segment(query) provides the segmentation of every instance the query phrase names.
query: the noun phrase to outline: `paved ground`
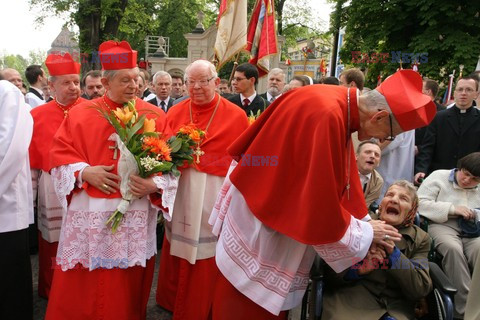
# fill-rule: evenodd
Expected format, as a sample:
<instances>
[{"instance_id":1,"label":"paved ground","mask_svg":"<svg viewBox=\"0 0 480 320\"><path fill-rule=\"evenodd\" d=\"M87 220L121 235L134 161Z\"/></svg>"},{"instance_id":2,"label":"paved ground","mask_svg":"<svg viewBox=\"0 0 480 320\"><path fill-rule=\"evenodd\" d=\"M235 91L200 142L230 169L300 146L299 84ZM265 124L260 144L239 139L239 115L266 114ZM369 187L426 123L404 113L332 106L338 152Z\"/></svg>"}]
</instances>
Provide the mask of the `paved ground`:
<instances>
[{"instance_id":1,"label":"paved ground","mask_svg":"<svg viewBox=\"0 0 480 320\"><path fill-rule=\"evenodd\" d=\"M31 259L33 275L34 302L34 320L40 320L44 319L45 312L46 310L47 300L39 297L37 289L38 281L38 255L31 255ZM171 314L168 312L163 310L156 305L155 301L156 283L157 285L159 256L157 254L157 258L154 278L149 301L147 308L147 320L167 320L171 319Z\"/></svg>"}]
</instances>

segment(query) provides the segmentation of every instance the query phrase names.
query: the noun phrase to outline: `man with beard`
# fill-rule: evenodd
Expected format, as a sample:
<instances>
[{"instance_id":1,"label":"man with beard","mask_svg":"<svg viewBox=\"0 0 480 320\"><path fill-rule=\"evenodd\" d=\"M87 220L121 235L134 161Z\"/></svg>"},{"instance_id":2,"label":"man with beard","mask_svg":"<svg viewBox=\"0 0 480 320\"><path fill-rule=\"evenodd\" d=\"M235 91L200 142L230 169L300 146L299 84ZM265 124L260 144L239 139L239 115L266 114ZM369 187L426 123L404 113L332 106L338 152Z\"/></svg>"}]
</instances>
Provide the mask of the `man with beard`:
<instances>
[{"instance_id":1,"label":"man with beard","mask_svg":"<svg viewBox=\"0 0 480 320\"><path fill-rule=\"evenodd\" d=\"M81 96L84 98L90 100L101 97L105 93L105 89L101 81L101 75L102 77L101 71L97 70L91 70L86 74L82 80L83 95Z\"/></svg>"},{"instance_id":2,"label":"man with beard","mask_svg":"<svg viewBox=\"0 0 480 320\"><path fill-rule=\"evenodd\" d=\"M283 70L279 68L273 68L268 74L268 87L267 91L259 96L265 99L271 103L276 99L281 96L285 85L285 74Z\"/></svg>"}]
</instances>

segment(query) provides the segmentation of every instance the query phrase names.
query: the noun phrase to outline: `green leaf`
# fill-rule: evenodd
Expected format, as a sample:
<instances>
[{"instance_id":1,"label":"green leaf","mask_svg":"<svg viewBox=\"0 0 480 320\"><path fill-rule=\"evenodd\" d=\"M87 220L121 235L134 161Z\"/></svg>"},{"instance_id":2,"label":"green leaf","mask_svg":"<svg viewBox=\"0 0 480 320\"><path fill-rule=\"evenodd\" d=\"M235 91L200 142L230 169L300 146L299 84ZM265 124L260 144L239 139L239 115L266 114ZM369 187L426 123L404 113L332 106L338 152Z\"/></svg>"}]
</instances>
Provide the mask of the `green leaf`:
<instances>
[{"instance_id":1,"label":"green leaf","mask_svg":"<svg viewBox=\"0 0 480 320\"><path fill-rule=\"evenodd\" d=\"M175 153L179 151L182 145L182 139L178 138L174 138L176 139L172 141L170 145L171 151L171 153Z\"/></svg>"},{"instance_id":2,"label":"green leaf","mask_svg":"<svg viewBox=\"0 0 480 320\"><path fill-rule=\"evenodd\" d=\"M128 131L127 136L127 142L131 139L133 135L137 133L143 126L146 117L145 115L141 115L138 120L132 128Z\"/></svg>"}]
</instances>

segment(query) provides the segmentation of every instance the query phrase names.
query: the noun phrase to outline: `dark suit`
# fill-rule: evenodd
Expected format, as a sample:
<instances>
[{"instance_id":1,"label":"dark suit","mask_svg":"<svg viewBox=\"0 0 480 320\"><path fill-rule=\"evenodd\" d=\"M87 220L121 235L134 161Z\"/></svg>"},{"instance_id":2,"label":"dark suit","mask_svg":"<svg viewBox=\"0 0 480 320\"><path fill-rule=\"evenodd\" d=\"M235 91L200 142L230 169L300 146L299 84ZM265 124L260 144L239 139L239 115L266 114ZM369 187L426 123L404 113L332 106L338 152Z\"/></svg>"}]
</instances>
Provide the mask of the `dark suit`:
<instances>
[{"instance_id":1,"label":"dark suit","mask_svg":"<svg viewBox=\"0 0 480 320\"><path fill-rule=\"evenodd\" d=\"M265 100L271 102L269 103L273 103L273 101L268 100L268 96L266 91L265 93L259 95L261 96L261 97L265 99ZM281 95L280 93L279 95L275 97L275 99L279 98Z\"/></svg>"},{"instance_id":2,"label":"dark suit","mask_svg":"<svg viewBox=\"0 0 480 320\"><path fill-rule=\"evenodd\" d=\"M455 168L459 159L473 152L480 151L480 111L473 107L469 108L466 113L461 113L457 106L438 112L434 119L427 129L417 159L417 163L415 168L415 172L423 172L427 174L440 169L450 169Z\"/></svg>"},{"instance_id":3,"label":"dark suit","mask_svg":"<svg viewBox=\"0 0 480 320\"><path fill-rule=\"evenodd\" d=\"M262 112L267 108L270 103L265 99L264 99L257 94L254 99L248 106L247 108L244 108L243 103L243 101L241 101L240 94L236 94L228 98L229 101L237 105L243 109L249 117L251 114L256 115L258 111Z\"/></svg>"},{"instance_id":4,"label":"dark suit","mask_svg":"<svg viewBox=\"0 0 480 320\"><path fill-rule=\"evenodd\" d=\"M147 101L147 102L152 104L158 107L159 107L158 100L157 102L157 97L155 97L152 99ZM168 103L166 107L166 112L168 112L168 110L172 107L173 103L173 100L170 96L169 98Z\"/></svg>"},{"instance_id":5,"label":"dark suit","mask_svg":"<svg viewBox=\"0 0 480 320\"><path fill-rule=\"evenodd\" d=\"M424 126L415 130L415 145L419 146L422 145L425 134L428 126ZM446 107L436 102L434 102L436 105L437 112L441 111L446 109Z\"/></svg>"},{"instance_id":6,"label":"dark suit","mask_svg":"<svg viewBox=\"0 0 480 320\"><path fill-rule=\"evenodd\" d=\"M28 92L29 92L33 94L39 98L39 99L44 100L45 100L43 96L35 89L31 87L30 87Z\"/></svg>"}]
</instances>

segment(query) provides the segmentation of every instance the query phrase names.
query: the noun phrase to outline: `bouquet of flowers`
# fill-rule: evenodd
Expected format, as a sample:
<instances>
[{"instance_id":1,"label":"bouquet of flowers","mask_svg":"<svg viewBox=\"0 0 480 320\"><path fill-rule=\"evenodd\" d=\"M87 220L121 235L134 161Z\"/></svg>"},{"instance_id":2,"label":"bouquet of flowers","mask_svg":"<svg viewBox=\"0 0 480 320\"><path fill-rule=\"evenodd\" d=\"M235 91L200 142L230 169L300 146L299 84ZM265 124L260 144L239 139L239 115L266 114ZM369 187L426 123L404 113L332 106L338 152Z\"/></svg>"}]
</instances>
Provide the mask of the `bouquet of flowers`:
<instances>
[{"instance_id":1,"label":"bouquet of flowers","mask_svg":"<svg viewBox=\"0 0 480 320\"><path fill-rule=\"evenodd\" d=\"M146 119L146 114L139 115L135 106L135 99L125 104L123 108L118 108L114 110L97 109L117 131L108 139L115 141L120 151L117 171L121 178L120 187L122 199L116 210L105 223L112 225L112 232L116 231L131 201L135 199L128 185L129 175L136 174L145 178L157 173L171 173L177 178L181 174L177 168L193 162L193 147L206 133L190 125L187 133L181 128L177 135L168 138L162 133L155 131L155 119Z\"/></svg>"}]
</instances>

